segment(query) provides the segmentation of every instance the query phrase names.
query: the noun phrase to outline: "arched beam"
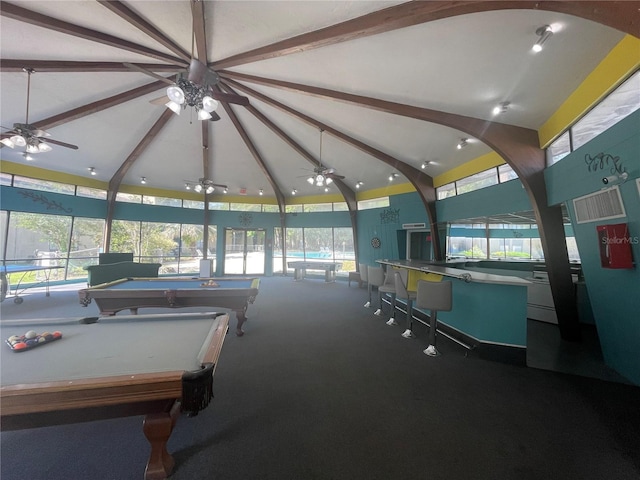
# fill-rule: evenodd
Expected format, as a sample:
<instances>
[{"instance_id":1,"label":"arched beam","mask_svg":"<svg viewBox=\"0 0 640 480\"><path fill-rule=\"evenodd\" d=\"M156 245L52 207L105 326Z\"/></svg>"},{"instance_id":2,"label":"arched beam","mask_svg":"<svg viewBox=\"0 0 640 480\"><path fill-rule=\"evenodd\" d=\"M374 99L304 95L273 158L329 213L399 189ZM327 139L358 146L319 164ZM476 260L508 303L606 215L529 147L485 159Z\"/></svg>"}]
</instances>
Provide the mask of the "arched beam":
<instances>
[{"instance_id":1,"label":"arched beam","mask_svg":"<svg viewBox=\"0 0 640 480\"><path fill-rule=\"evenodd\" d=\"M575 16L596 22L635 36L640 38L640 23L638 19L639 1L633 1L478 1L417 1L400 4L314 31L306 33L211 63L216 70L301 52L345 42L437 20L461 15L500 10L525 9L551 11Z\"/></svg>"},{"instance_id":2,"label":"arched beam","mask_svg":"<svg viewBox=\"0 0 640 480\"><path fill-rule=\"evenodd\" d=\"M130 168L144 151L145 151L156 136L166 124L173 115L171 110L165 109L159 118L138 144L119 168L110 180L107 193L107 211L104 236L104 251L109 252L111 236L113 216L114 216L116 196L122 181Z\"/></svg>"},{"instance_id":3,"label":"arched beam","mask_svg":"<svg viewBox=\"0 0 640 480\"><path fill-rule=\"evenodd\" d=\"M436 197L432 178L421 171L409 165L346 134L279 102L232 79L230 75L225 75L225 80L237 88L286 113L293 116L310 125L323 130L348 144L385 163L400 171L416 189L426 209L430 224L433 232L437 232L437 220L435 206ZM443 260L443 251L439 236L435 234L432 238L435 259Z\"/></svg>"},{"instance_id":4,"label":"arched beam","mask_svg":"<svg viewBox=\"0 0 640 480\"><path fill-rule=\"evenodd\" d=\"M330 99L446 126L462 131L478 139L493 149L514 169L527 192L537 220L554 302L558 316L562 338L570 340L579 338L579 323L561 210L559 206L548 206L543 171L545 167L545 155L538 145L538 136L536 131L515 126L403 104L294 83L223 71L218 73L228 81L236 79ZM435 218L435 193L429 198L423 198L426 208L432 210ZM434 192L432 182L431 185L419 184L421 188L428 192ZM408 175L401 169L414 169L405 164L396 166L406 177Z\"/></svg>"},{"instance_id":5,"label":"arched beam","mask_svg":"<svg viewBox=\"0 0 640 480\"><path fill-rule=\"evenodd\" d=\"M294 150L313 165L315 167L321 166L321 162L288 135L279 127L253 105L249 105L246 109L251 113L266 126L271 130ZM354 244L354 250L355 258L358 259L357 210L357 202L355 192L350 188L340 178L333 179L335 184L343 196L347 205L351 221ZM226 91L233 93L237 93L233 89L223 82L219 85ZM285 259L283 257L283 271L286 271Z\"/></svg>"}]
</instances>

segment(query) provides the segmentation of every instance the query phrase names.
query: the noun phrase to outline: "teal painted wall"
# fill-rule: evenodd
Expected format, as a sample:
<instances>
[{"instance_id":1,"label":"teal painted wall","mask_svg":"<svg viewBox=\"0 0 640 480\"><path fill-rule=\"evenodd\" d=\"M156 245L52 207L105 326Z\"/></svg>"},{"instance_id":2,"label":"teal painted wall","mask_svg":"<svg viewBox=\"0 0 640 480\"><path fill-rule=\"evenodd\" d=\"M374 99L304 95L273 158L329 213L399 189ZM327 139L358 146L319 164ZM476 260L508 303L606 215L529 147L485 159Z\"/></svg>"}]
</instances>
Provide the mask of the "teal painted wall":
<instances>
[{"instance_id":1,"label":"teal painted wall","mask_svg":"<svg viewBox=\"0 0 640 480\"><path fill-rule=\"evenodd\" d=\"M640 109L625 119L546 170L545 176L550 204L565 202L572 221L586 285L606 364L636 384L640 385L640 275L638 267L640 259L640 187L635 181L640 175ZM589 171L586 159L595 157L600 152L616 157L629 174L629 179L619 187L627 217L601 221L577 224L572 199L597 191L603 187L602 178L611 174L611 165L605 164L594 171ZM618 270L601 268L596 224L628 223L635 268L627 270Z\"/></svg>"},{"instance_id":2,"label":"teal painted wall","mask_svg":"<svg viewBox=\"0 0 640 480\"><path fill-rule=\"evenodd\" d=\"M472 218L496 214L513 213L532 210L528 196L520 181L516 179L497 185L437 201L436 208L438 222L454 222L461 219Z\"/></svg>"},{"instance_id":3,"label":"teal painted wall","mask_svg":"<svg viewBox=\"0 0 640 480\"><path fill-rule=\"evenodd\" d=\"M413 192L392 196L389 200L389 207L364 210L358 212L357 228L358 236L359 262L376 267L375 260L385 258L398 259L400 254L397 231L402 229L402 223L425 223L428 229L429 221L426 211L417 193ZM380 248L374 248L371 243L372 238L380 238Z\"/></svg>"}]
</instances>

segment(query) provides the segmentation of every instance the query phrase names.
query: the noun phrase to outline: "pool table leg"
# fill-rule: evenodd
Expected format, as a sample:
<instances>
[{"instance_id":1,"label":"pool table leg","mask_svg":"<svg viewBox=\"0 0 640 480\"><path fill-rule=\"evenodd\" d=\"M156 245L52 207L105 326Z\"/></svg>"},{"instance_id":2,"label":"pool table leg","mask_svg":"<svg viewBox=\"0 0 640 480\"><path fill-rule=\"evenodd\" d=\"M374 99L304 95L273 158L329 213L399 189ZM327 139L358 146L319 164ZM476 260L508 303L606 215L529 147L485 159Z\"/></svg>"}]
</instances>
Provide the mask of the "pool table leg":
<instances>
[{"instance_id":1,"label":"pool table leg","mask_svg":"<svg viewBox=\"0 0 640 480\"><path fill-rule=\"evenodd\" d=\"M143 424L143 431L151 446L151 453L145 471L145 480L165 480L171 473L175 464L173 457L168 452L166 447L169 438L175 425L180 412L180 403L176 401L167 412L150 414L146 415Z\"/></svg>"},{"instance_id":2,"label":"pool table leg","mask_svg":"<svg viewBox=\"0 0 640 480\"><path fill-rule=\"evenodd\" d=\"M247 308L246 304L244 308L240 310L236 310L237 323L236 334L238 336L242 336L244 335L244 331L242 330L242 326L247 319L245 313Z\"/></svg>"}]
</instances>

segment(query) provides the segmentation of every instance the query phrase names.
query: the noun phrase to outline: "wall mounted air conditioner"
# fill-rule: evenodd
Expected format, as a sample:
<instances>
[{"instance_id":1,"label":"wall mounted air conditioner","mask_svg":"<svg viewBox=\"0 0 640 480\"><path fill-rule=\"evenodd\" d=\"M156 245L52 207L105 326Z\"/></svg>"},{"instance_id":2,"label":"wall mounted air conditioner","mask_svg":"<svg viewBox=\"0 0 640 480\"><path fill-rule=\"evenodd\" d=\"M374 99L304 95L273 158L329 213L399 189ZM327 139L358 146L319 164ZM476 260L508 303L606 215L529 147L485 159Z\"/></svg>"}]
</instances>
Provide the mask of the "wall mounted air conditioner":
<instances>
[{"instance_id":1,"label":"wall mounted air conditioner","mask_svg":"<svg viewBox=\"0 0 640 480\"><path fill-rule=\"evenodd\" d=\"M404 223L406 224L402 224L402 228L405 229L413 229L426 228L426 224L424 223Z\"/></svg>"}]
</instances>

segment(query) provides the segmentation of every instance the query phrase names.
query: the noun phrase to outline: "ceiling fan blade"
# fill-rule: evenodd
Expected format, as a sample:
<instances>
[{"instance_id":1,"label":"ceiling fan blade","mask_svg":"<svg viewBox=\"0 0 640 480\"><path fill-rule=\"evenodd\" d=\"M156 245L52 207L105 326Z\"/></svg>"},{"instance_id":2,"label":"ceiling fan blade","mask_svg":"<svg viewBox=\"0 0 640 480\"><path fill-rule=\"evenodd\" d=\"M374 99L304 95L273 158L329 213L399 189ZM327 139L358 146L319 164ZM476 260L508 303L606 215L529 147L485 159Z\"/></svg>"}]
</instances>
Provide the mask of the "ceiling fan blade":
<instances>
[{"instance_id":1,"label":"ceiling fan blade","mask_svg":"<svg viewBox=\"0 0 640 480\"><path fill-rule=\"evenodd\" d=\"M333 174L335 173L331 173L326 175L326 176L334 179L340 179L340 180L345 178L345 176L341 175Z\"/></svg>"},{"instance_id":2,"label":"ceiling fan blade","mask_svg":"<svg viewBox=\"0 0 640 480\"><path fill-rule=\"evenodd\" d=\"M227 93L211 91L210 94L213 98L224 102L247 106L249 105L249 98L239 95Z\"/></svg>"},{"instance_id":3,"label":"ceiling fan blade","mask_svg":"<svg viewBox=\"0 0 640 480\"><path fill-rule=\"evenodd\" d=\"M72 149L77 150L79 147L75 145L67 143L52 139L48 138L48 139L42 141L46 143L50 143L64 147Z\"/></svg>"},{"instance_id":4,"label":"ceiling fan blade","mask_svg":"<svg viewBox=\"0 0 640 480\"><path fill-rule=\"evenodd\" d=\"M220 80L218 74L214 71L210 69L196 58L192 58L189 69L188 80L193 83L200 86L209 86L217 84Z\"/></svg>"},{"instance_id":5,"label":"ceiling fan blade","mask_svg":"<svg viewBox=\"0 0 640 480\"><path fill-rule=\"evenodd\" d=\"M166 78L151 71L132 63L124 62L123 61L123 65L128 68L145 74L151 76L168 84L169 85L175 85L175 82L168 78Z\"/></svg>"}]
</instances>

